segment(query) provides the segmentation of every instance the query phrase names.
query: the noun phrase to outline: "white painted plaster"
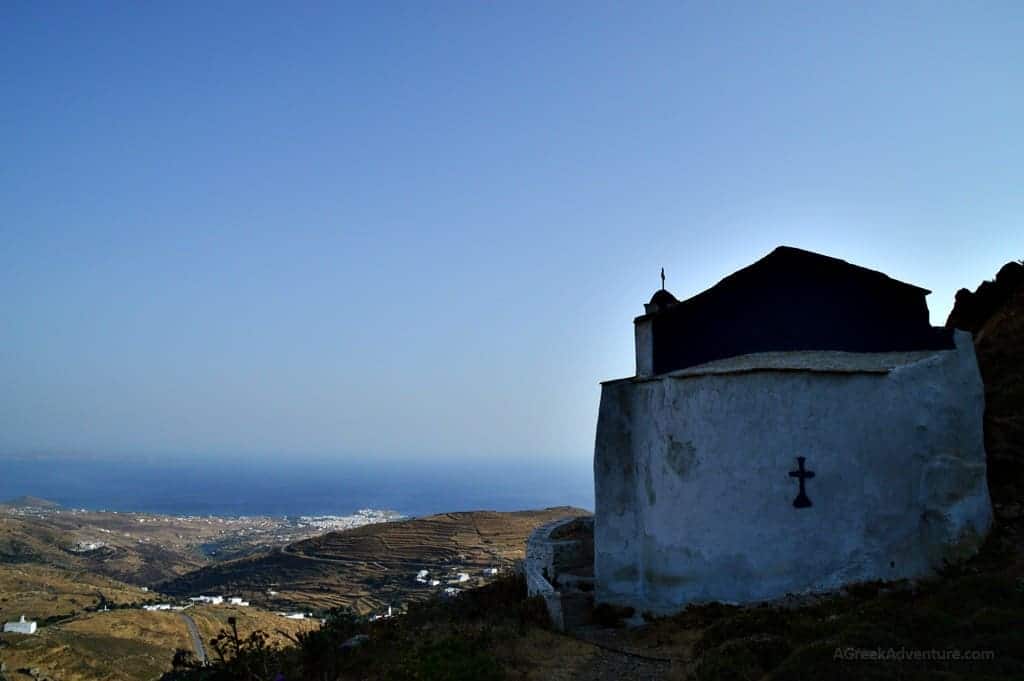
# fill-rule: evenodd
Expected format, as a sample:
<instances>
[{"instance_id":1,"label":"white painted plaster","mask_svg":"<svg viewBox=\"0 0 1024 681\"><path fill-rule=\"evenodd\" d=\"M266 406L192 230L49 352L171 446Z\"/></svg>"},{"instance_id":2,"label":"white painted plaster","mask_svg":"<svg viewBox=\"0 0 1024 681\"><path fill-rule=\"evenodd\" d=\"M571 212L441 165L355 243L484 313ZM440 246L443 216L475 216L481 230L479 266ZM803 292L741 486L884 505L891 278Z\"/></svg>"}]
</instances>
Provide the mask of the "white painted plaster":
<instances>
[{"instance_id":1,"label":"white painted plaster","mask_svg":"<svg viewBox=\"0 0 1024 681\"><path fill-rule=\"evenodd\" d=\"M881 362L874 355L864 371L865 355L830 353L831 366L823 371L796 360L780 370L777 358L764 369L749 361L739 373L688 371L684 374L609 382L603 386L595 452L595 575L597 600L664 615L695 601L753 602L790 593L833 589L850 582L920 576L974 551L992 523L982 436L983 389L969 333L957 332L955 350L905 356L897 361ZM812 508L793 508L799 484L787 474L796 468L796 456L804 456L815 477L806 483Z\"/></svg>"}]
</instances>

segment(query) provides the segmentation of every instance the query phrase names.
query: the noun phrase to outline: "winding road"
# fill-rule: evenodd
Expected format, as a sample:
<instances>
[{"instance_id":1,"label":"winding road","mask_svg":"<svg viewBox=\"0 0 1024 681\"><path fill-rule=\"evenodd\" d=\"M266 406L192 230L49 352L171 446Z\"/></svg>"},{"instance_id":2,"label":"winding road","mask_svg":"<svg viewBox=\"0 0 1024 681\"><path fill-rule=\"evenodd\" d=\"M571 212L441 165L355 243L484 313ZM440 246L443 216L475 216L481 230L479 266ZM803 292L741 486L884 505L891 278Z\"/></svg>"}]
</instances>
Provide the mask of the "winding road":
<instances>
[{"instance_id":1,"label":"winding road","mask_svg":"<svg viewBox=\"0 0 1024 681\"><path fill-rule=\"evenodd\" d=\"M199 663L206 663L206 655L202 640L195 622L188 613L180 612L179 615L183 618L187 625L191 636L195 655Z\"/></svg>"}]
</instances>

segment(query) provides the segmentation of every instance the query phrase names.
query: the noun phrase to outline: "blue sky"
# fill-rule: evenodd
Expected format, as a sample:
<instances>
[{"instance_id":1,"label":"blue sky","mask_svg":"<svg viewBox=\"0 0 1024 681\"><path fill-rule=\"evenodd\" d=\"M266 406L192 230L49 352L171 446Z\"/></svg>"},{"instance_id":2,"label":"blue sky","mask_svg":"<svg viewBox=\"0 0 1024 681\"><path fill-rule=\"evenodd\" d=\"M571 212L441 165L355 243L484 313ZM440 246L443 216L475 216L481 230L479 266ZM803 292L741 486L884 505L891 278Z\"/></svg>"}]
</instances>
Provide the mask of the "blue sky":
<instances>
[{"instance_id":1,"label":"blue sky","mask_svg":"<svg viewBox=\"0 0 1024 681\"><path fill-rule=\"evenodd\" d=\"M458 461L554 458L589 465L600 381L633 371L632 321L666 269L671 291L689 296L783 243L821 251L929 288L933 323L942 323L958 287L974 286L1008 260L1024 257L1024 6L1020 3L296 3L5 3L0 10L0 424L0 457L47 453L121 457L282 457L385 461L439 456Z\"/></svg>"}]
</instances>

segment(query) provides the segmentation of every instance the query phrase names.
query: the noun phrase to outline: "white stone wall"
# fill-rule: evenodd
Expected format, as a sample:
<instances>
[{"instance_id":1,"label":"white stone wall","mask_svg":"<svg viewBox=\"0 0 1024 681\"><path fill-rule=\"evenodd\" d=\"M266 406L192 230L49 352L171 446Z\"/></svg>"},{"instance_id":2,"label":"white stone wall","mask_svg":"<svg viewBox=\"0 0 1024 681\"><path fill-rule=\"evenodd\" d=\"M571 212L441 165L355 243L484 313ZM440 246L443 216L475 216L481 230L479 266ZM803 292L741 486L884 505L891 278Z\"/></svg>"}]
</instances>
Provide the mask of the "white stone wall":
<instances>
[{"instance_id":1,"label":"white stone wall","mask_svg":"<svg viewBox=\"0 0 1024 681\"><path fill-rule=\"evenodd\" d=\"M592 523L589 517L569 517L550 522L536 528L528 537L524 565L528 596L541 596L544 600L553 627L559 631L577 625L588 619L592 604L592 594L584 594L571 589L555 588L564 570L593 565ZM552 535L563 529L577 524L583 530L574 539L553 539Z\"/></svg>"},{"instance_id":2,"label":"white stone wall","mask_svg":"<svg viewBox=\"0 0 1024 681\"><path fill-rule=\"evenodd\" d=\"M741 373L666 375L652 379L611 382L603 386L595 453L595 572L597 601L631 606L660 615L676 611L690 601L752 602L810 590L828 590L849 582L918 576L974 551L992 523L982 436L983 390L969 333L957 332L955 350L938 352L882 372L844 371L833 362L828 371L744 369ZM787 474L796 468L796 456L804 456L815 477L806 483L811 508L793 508L799 484Z\"/></svg>"}]
</instances>

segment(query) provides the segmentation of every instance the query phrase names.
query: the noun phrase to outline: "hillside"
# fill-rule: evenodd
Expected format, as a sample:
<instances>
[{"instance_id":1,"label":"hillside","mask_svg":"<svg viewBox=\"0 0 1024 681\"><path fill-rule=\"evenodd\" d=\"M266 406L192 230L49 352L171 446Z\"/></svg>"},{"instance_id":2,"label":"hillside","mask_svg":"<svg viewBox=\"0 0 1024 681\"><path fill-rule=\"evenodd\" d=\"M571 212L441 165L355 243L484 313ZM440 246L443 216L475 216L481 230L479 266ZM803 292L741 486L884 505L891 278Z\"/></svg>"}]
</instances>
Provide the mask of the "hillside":
<instances>
[{"instance_id":1,"label":"hillside","mask_svg":"<svg viewBox=\"0 0 1024 681\"><path fill-rule=\"evenodd\" d=\"M36 564L77 571L87 571L104 575L122 581L147 584L198 568L207 562L202 556L189 549L149 540L146 536L124 530L108 530L104 533L69 526L64 523L39 518L0 516L0 564Z\"/></svg>"},{"instance_id":2,"label":"hillside","mask_svg":"<svg viewBox=\"0 0 1024 681\"><path fill-rule=\"evenodd\" d=\"M247 518L183 517L141 513L125 513L60 509L49 506L0 506L0 564L27 565L43 565L74 571L88 571L121 581L144 586L151 586L217 561L239 556L313 536L323 530L312 524L284 518L255 517Z\"/></svg>"},{"instance_id":3,"label":"hillside","mask_svg":"<svg viewBox=\"0 0 1024 681\"><path fill-rule=\"evenodd\" d=\"M60 504L55 502L37 497L25 495L5 501L0 503L0 507L21 508L48 509L56 509L61 508Z\"/></svg>"},{"instance_id":4,"label":"hillside","mask_svg":"<svg viewBox=\"0 0 1024 681\"><path fill-rule=\"evenodd\" d=\"M41 677L62 681L139 681L156 678L171 668L172 659L178 649L193 650L187 622L179 612L151 612L135 609L126 609L84 614L64 622L42 628L33 637L0 633L0 657L6 665L10 679L30 679L29 675L15 671L21 669L38 669ZM236 618L239 634L244 637L257 630L268 633L270 644L290 644L297 633L318 628L317 620L291 620L254 608L237 608L221 606L204 606L183 611L194 621L208 654L212 654L208 642L228 626L228 617Z\"/></svg>"},{"instance_id":5,"label":"hillside","mask_svg":"<svg viewBox=\"0 0 1024 681\"><path fill-rule=\"evenodd\" d=\"M160 590L179 596L229 592L269 607L327 609L344 605L363 613L379 611L392 602L423 600L436 594L459 572L465 572L473 578L458 588L483 584L482 570L493 567L508 569L512 561L522 558L526 537L534 527L557 518L586 513L578 508L562 507L542 510L505 513L489 511L450 513L335 532L292 544L282 549L206 567L161 584ZM435 586L416 582L417 571L426 569L443 584Z\"/></svg>"},{"instance_id":6,"label":"hillside","mask_svg":"<svg viewBox=\"0 0 1024 681\"><path fill-rule=\"evenodd\" d=\"M70 570L47 566L26 564L0 565L0 621L11 621L24 614L41 622L66 618L99 606L102 602L112 604L143 603L155 596L136 587L87 570Z\"/></svg>"},{"instance_id":7,"label":"hillside","mask_svg":"<svg viewBox=\"0 0 1024 681\"><path fill-rule=\"evenodd\" d=\"M63 681L138 681L155 678L170 668L176 649L193 650L193 645L186 622L178 611L144 611L140 606L145 603L168 602L165 596L85 570L71 570L30 563L0 564L0 622L16 620L22 613L39 623L36 635L0 634L0 661L7 665L9 678L29 678L23 675L13 676L17 669L39 669L42 676ZM193 620L205 645L228 625L228 617L235 617L241 634L246 635L256 630L265 631L274 644L291 643L296 633L318 628L318 620L290 620L254 607L243 608L221 605L192 607L183 612Z\"/></svg>"}]
</instances>

